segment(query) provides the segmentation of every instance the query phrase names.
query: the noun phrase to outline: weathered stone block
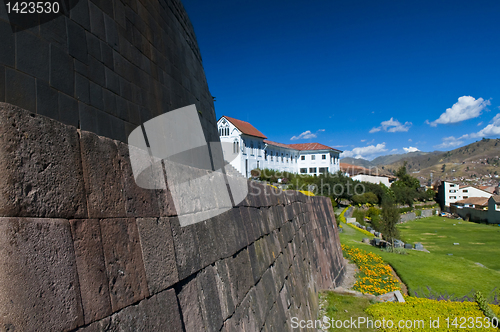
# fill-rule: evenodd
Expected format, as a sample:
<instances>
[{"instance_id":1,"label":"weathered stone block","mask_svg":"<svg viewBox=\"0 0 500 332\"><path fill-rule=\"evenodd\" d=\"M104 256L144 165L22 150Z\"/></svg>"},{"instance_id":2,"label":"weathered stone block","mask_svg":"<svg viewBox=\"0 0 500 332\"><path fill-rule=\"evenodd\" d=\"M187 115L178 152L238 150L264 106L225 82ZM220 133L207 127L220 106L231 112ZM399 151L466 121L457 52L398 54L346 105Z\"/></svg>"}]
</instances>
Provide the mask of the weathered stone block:
<instances>
[{"instance_id":1,"label":"weathered stone block","mask_svg":"<svg viewBox=\"0 0 500 332\"><path fill-rule=\"evenodd\" d=\"M236 296L236 303L241 303L241 302L245 295L253 284L253 275L251 270L251 266L248 252L245 248L244 250L240 251L236 256L226 259L226 261L233 290L232 291Z\"/></svg>"},{"instance_id":2,"label":"weathered stone block","mask_svg":"<svg viewBox=\"0 0 500 332\"><path fill-rule=\"evenodd\" d=\"M121 142L115 141L118 148L118 158L123 180L123 192L125 201L126 217L159 217L159 213L158 200L154 190L141 188L137 183L134 177L130 159L131 151L134 158L145 158L144 162L147 163L150 158L147 152ZM142 162L136 160L135 163Z\"/></svg>"},{"instance_id":3,"label":"weathered stone block","mask_svg":"<svg viewBox=\"0 0 500 332\"><path fill-rule=\"evenodd\" d=\"M216 272L214 266L208 266L198 274L196 278L198 286L199 292L200 305L206 331L219 331L223 325L222 314L216 280Z\"/></svg>"},{"instance_id":4,"label":"weathered stone block","mask_svg":"<svg viewBox=\"0 0 500 332\"><path fill-rule=\"evenodd\" d=\"M113 312L117 311L129 305L139 301L149 295L139 236L135 219L131 218L115 218L111 219L103 219L100 221L104 255L105 260L112 306Z\"/></svg>"},{"instance_id":5,"label":"weathered stone block","mask_svg":"<svg viewBox=\"0 0 500 332\"><path fill-rule=\"evenodd\" d=\"M179 304L181 308L184 326L186 332L196 332L205 330L205 326L200 305L200 300L198 287L196 279L193 278L186 282L178 292L177 296L179 301Z\"/></svg>"},{"instance_id":6,"label":"weathered stone block","mask_svg":"<svg viewBox=\"0 0 500 332\"><path fill-rule=\"evenodd\" d=\"M16 68L21 71L37 78L47 81L49 80L49 68L48 64L49 54L49 44L35 35L25 29L16 33L16 45L17 51L12 53L16 54Z\"/></svg>"},{"instance_id":7,"label":"weathered stone block","mask_svg":"<svg viewBox=\"0 0 500 332\"><path fill-rule=\"evenodd\" d=\"M8 104L0 103L0 168L3 179L0 184L0 216L21 216L44 217L83 218L87 217L86 204L78 138L76 128L68 126L42 116L38 116L17 107Z\"/></svg>"},{"instance_id":8,"label":"weathered stone block","mask_svg":"<svg viewBox=\"0 0 500 332\"><path fill-rule=\"evenodd\" d=\"M222 260L215 263L216 273L216 281L218 292L218 297L220 301L221 312L223 320L226 320L229 316L233 314L235 307L234 303L236 299L234 294L232 293L232 289L230 284L228 268L227 267L226 260Z\"/></svg>"},{"instance_id":9,"label":"weathered stone block","mask_svg":"<svg viewBox=\"0 0 500 332\"><path fill-rule=\"evenodd\" d=\"M150 294L155 294L169 287L178 281L177 267L175 257L175 253L170 223L169 218L138 218L137 223L146 275Z\"/></svg>"},{"instance_id":10,"label":"weathered stone block","mask_svg":"<svg viewBox=\"0 0 500 332\"><path fill-rule=\"evenodd\" d=\"M182 327L182 323L176 297L174 290L170 289L143 300L136 305L130 306L111 316L80 329L77 331L88 332L121 331L125 332L148 331L183 331Z\"/></svg>"},{"instance_id":11,"label":"weathered stone block","mask_svg":"<svg viewBox=\"0 0 500 332\"><path fill-rule=\"evenodd\" d=\"M80 291L74 250L69 221L62 219L9 218L0 218L0 303L1 329L13 331L68 331L84 324L81 304Z\"/></svg>"},{"instance_id":12,"label":"weathered stone block","mask_svg":"<svg viewBox=\"0 0 500 332\"><path fill-rule=\"evenodd\" d=\"M174 242L177 265L179 280L182 280L201 269L201 264L200 251L204 249L199 247L195 228L197 224L181 227L177 218L171 218L170 221Z\"/></svg>"},{"instance_id":13,"label":"weathered stone block","mask_svg":"<svg viewBox=\"0 0 500 332\"><path fill-rule=\"evenodd\" d=\"M51 43L50 48L50 85L60 91L70 96L74 96L74 63L72 58L63 50Z\"/></svg>"},{"instance_id":14,"label":"weathered stone block","mask_svg":"<svg viewBox=\"0 0 500 332\"><path fill-rule=\"evenodd\" d=\"M81 131L81 143L83 174L84 174L89 214L89 218L114 218L126 216L125 203L125 198L123 192L123 180L118 153L118 148L113 140L85 131Z\"/></svg>"},{"instance_id":15,"label":"weathered stone block","mask_svg":"<svg viewBox=\"0 0 500 332\"><path fill-rule=\"evenodd\" d=\"M73 126L77 128L79 124L79 115L78 104L77 100L60 92L59 93L59 103L58 101L59 107L59 119L62 123Z\"/></svg>"},{"instance_id":16,"label":"weathered stone block","mask_svg":"<svg viewBox=\"0 0 500 332\"><path fill-rule=\"evenodd\" d=\"M101 237L101 231L98 219L75 219L70 221L72 234L74 243L76 262L80 286L84 318L85 324L104 318L112 313L108 283Z\"/></svg>"},{"instance_id":17,"label":"weathered stone block","mask_svg":"<svg viewBox=\"0 0 500 332\"><path fill-rule=\"evenodd\" d=\"M58 91L50 87L48 83L44 81L39 79L36 83L36 113L42 115L49 117L56 120L59 120L59 108Z\"/></svg>"},{"instance_id":18,"label":"weathered stone block","mask_svg":"<svg viewBox=\"0 0 500 332\"><path fill-rule=\"evenodd\" d=\"M35 79L32 77L24 74L14 69L6 68L5 73L5 101L12 104L34 112L36 107Z\"/></svg>"}]
</instances>

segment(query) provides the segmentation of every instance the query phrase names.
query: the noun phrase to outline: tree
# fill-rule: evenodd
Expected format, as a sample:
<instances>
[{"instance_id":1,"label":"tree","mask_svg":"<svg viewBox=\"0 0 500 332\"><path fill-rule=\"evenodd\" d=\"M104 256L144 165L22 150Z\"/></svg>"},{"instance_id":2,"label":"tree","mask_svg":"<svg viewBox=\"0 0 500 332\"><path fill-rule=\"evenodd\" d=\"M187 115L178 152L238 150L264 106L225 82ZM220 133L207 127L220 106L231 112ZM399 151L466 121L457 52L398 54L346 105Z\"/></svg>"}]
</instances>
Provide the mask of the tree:
<instances>
[{"instance_id":1,"label":"tree","mask_svg":"<svg viewBox=\"0 0 500 332\"><path fill-rule=\"evenodd\" d=\"M394 248L394 239L399 238L399 231L396 226L400 219L400 215L398 209L392 204L387 203L382 206L381 219L382 217L381 228L382 233L384 236L384 238L392 243L392 248Z\"/></svg>"},{"instance_id":2,"label":"tree","mask_svg":"<svg viewBox=\"0 0 500 332\"><path fill-rule=\"evenodd\" d=\"M441 168L441 171L444 173L446 169L446 164L443 164Z\"/></svg>"}]
</instances>

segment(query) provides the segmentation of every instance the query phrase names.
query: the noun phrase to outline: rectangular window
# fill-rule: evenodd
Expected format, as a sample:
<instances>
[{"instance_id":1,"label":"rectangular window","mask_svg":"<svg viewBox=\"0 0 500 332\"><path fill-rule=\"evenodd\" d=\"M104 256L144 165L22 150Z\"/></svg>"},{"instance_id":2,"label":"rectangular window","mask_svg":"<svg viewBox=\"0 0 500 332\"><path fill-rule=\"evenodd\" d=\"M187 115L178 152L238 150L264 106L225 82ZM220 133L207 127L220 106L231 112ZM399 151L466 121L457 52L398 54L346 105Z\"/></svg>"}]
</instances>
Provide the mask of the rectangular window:
<instances>
[{"instance_id":1,"label":"rectangular window","mask_svg":"<svg viewBox=\"0 0 500 332\"><path fill-rule=\"evenodd\" d=\"M305 156L301 156L301 160L305 160Z\"/></svg>"},{"instance_id":2,"label":"rectangular window","mask_svg":"<svg viewBox=\"0 0 500 332\"><path fill-rule=\"evenodd\" d=\"M307 173L307 168L300 168L300 173L303 174Z\"/></svg>"},{"instance_id":3,"label":"rectangular window","mask_svg":"<svg viewBox=\"0 0 500 332\"><path fill-rule=\"evenodd\" d=\"M455 184L450 184L450 187L455 187Z\"/></svg>"},{"instance_id":4,"label":"rectangular window","mask_svg":"<svg viewBox=\"0 0 500 332\"><path fill-rule=\"evenodd\" d=\"M455 193L457 191L455 190L450 190L450 193Z\"/></svg>"},{"instance_id":5,"label":"rectangular window","mask_svg":"<svg viewBox=\"0 0 500 332\"><path fill-rule=\"evenodd\" d=\"M464 189L463 192L464 193L468 193L468 190Z\"/></svg>"},{"instance_id":6,"label":"rectangular window","mask_svg":"<svg viewBox=\"0 0 500 332\"><path fill-rule=\"evenodd\" d=\"M317 171L317 169L315 168L309 168L309 173L316 173Z\"/></svg>"},{"instance_id":7,"label":"rectangular window","mask_svg":"<svg viewBox=\"0 0 500 332\"><path fill-rule=\"evenodd\" d=\"M463 199L467 199L469 197L467 196L463 196Z\"/></svg>"},{"instance_id":8,"label":"rectangular window","mask_svg":"<svg viewBox=\"0 0 500 332\"><path fill-rule=\"evenodd\" d=\"M311 160L315 160L316 155L315 157L315 155L311 155Z\"/></svg>"},{"instance_id":9,"label":"rectangular window","mask_svg":"<svg viewBox=\"0 0 500 332\"><path fill-rule=\"evenodd\" d=\"M322 155L322 159L325 160L326 160L326 155Z\"/></svg>"},{"instance_id":10,"label":"rectangular window","mask_svg":"<svg viewBox=\"0 0 500 332\"><path fill-rule=\"evenodd\" d=\"M327 168L319 168L319 173L325 174L327 172Z\"/></svg>"}]
</instances>

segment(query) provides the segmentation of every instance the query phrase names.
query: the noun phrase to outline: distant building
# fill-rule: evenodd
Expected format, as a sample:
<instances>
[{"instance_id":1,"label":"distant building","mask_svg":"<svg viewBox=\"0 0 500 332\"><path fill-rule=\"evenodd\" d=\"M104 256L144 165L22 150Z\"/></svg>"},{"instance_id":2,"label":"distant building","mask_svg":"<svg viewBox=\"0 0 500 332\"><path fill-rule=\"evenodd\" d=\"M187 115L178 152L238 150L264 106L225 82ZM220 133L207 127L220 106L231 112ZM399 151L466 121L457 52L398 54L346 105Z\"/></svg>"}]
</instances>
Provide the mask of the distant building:
<instances>
[{"instance_id":1,"label":"distant building","mask_svg":"<svg viewBox=\"0 0 500 332\"><path fill-rule=\"evenodd\" d=\"M353 165L345 163L340 163L340 168L343 173L350 177L354 180L378 184L382 183L383 184L388 187L392 184L392 183L397 178L393 176L385 175L378 174L378 170L376 167L372 169L373 168L368 168L361 166Z\"/></svg>"},{"instance_id":2,"label":"distant building","mask_svg":"<svg viewBox=\"0 0 500 332\"><path fill-rule=\"evenodd\" d=\"M443 181L439 187L438 192L441 203L443 209L449 208L451 204L461 200L467 199L473 197L478 197L489 198L494 194L479 188L472 186L461 186L456 183L447 181Z\"/></svg>"},{"instance_id":3,"label":"distant building","mask_svg":"<svg viewBox=\"0 0 500 332\"><path fill-rule=\"evenodd\" d=\"M454 203L451 203L450 211L457 214L465 220L477 222L486 222L492 224L500 224L500 195L493 195L489 198L479 197L473 197L458 201Z\"/></svg>"},{"instance_id":4,"label":"distant building","mask_svg":"<svg viewBox=\"0 0 500 332\"><path fill-rule=\"evenodd\" d=\"M224 149L225 157L236 170L246 177L250 177L251 170L256 169L271 169L281 171L311 175L318 175L326 173L335 173L340 170L339 163L339 155L342 151L327 146L319 143L289 144L283 144L267 140L266 136L249 123L244 121L225 116L223 116L217 121L218 130L221 142L226 145L230 145L232 147Z\"/></svg>"}]
</instances>

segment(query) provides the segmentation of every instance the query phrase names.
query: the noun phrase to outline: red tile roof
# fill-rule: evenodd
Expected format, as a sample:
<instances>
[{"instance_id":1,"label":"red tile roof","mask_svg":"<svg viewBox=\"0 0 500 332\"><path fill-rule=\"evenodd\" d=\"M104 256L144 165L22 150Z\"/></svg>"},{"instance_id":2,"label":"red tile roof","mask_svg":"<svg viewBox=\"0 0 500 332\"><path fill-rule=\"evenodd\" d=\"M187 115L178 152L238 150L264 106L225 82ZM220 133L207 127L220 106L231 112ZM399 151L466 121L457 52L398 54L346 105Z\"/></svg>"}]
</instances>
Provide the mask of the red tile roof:
<instances>
[{"instance_id":1,"label":"red tile roof","mask_svg":"<svg viewBox=\"0 0 500 332\"><path fill-rule=\"evenodd\" d=\"M229 121L235 126L244 134L261 138L266 139L267 137L249 123L244 121L232 118L227 116L222 116L225 118Z\"/></svg>"},{"instance_id":2,"label":"red tile roof","mask_svg":"<svg viewBox=\"0 0 500 332\"><path fill-rule=\"evenodd\" d=\"M456 203L463 204L471 204L483 206L487 206L488 204L489 197L469 197L469 198L457 201Z\"/></svg>"},{"instance_id":3,"label":"red tile roof","mask_svg":"<svg viewBox=\"0 0 500 332\"><path fill-rule=\"evenodd\" d=\"M300 144L289 144L288 146L294 149L301 150L333 150L341 152L343 151L339 150L338 150L322 144L318 143L304 143Z\"/></svg>"},{"instance_id":4,"label":"red tile roof","mask_svg":"<svg viewBox=\"0 0 500 332\"><path fill-rule=\"evenodd\" d=\"M276 146L289 149L292 149L292 147L288 146L288 145L276 142L275 142L268 140L264 140L264 143L268 143L266 144Z\"/></svg>"}]
</instances>

